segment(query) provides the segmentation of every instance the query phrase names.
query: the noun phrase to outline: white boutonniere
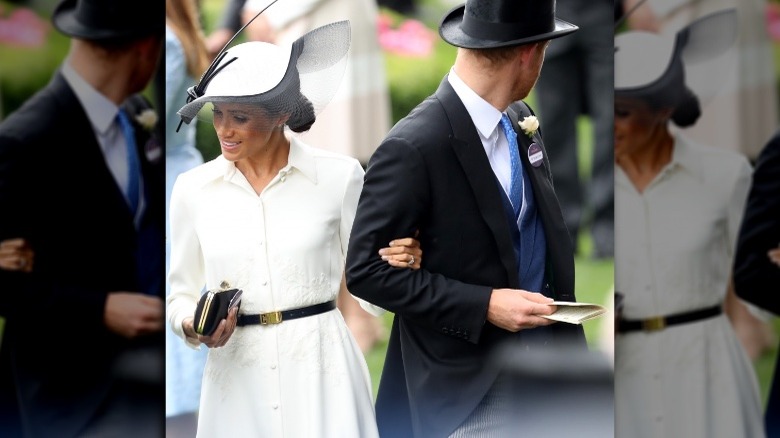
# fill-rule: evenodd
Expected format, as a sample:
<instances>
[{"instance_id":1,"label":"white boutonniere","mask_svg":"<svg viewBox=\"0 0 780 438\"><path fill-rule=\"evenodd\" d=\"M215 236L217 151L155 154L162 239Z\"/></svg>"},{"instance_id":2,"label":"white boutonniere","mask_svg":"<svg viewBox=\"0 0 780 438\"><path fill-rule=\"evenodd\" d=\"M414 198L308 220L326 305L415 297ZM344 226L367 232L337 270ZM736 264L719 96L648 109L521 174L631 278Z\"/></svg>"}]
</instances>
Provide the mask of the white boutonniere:
<instances>
[{"instance_id":1,"label":"white boutonniere","mask_svg":"<svg viewBox=\"0 0 780 438\"><path fill-rule=\"evenodd\" d=\"M535 116L531 115L531 116L524 117L524 119L518 123L523 132L530 137L533 137L537 130L539 126L538 120Z\"/></svg>"},{"instance_id":2,"label":"white boutonniere","mask_svg":"<svg viewBox=\"0 0 780 438\"><path fill-rule=\"evenodd\" d=\"M136 115L135 119L139 124L141 126L148 131L153 130L157 122L158 118L157 114L154 109L145 109Z\"/></svg>"}]
</instances>

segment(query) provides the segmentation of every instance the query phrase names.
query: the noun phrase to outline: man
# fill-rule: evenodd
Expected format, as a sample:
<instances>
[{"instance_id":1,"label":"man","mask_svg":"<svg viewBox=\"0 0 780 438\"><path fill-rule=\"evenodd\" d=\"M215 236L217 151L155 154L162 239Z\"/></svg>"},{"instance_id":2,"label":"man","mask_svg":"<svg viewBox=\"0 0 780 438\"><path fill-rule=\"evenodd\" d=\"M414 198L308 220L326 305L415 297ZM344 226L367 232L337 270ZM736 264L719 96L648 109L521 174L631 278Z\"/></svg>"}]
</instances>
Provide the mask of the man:
<instances>
[{"instance_id":1,"label":"man","mask_svg":"<svg viewBox=\"0 0 780 438\"><path fill-rule=\"evenodd\" d=\"M580 325L554 324L542 317L554 311L551 300L575 301L573 251L553 189L547 156L529 108L522 102L538 78L548 40L574 32L578 27L555 18L555 1L471 0L447 13L440 26L440 36L459 50L453 67L436 92L395 125L370 160L349 243L346 276L350 292L395 314L376 404L379 433L384 437L499 436L508 418L498 415L513 400L527 395L502 393L510 386L488 359L498 345L507 342L531 352L538 347L574 344L585 349L585 338ZM396 235L409 235L417 230L425 258L422 269L390 271L376 252ZM514 142L522 164L513 167L510 143ZM532 404L537 394L525 398Z\"/></svg>"},{"instance_id":2,"label":"man","mask_svg":"<svg viewBox=\"0 0 780 438\"><path fill-rule=\"evenodd\" d=\"M777 288L780 283L780 265L770 257L770 252L776 252L780 244L780 170L780 131L777 131L759 154L753 173L753 178L736 246L734 269L734 286L737 296L776 315L780 315L780 298ZM780 368L780 361L776 361L774 375L764 416L767 436L777 436L780 432Z\"/></svg>"},{"instance_id":3,"label":"man","mask_svg":"<svg viewBox=\"0 0 780 438\"><path fill-rule=\"evenodd\" d=\"M51 15L54 27L72 39L68 56L49 83L0 124L0 240L20 238L29 243L36 257L31 273L0 271L0 285L12 280L15 287L3 290L5 304L0 308L6 320L1 369L12 372L18 408L17 416L5 413L4 418L20 422L3 429L2 435L21 423L24 437L164 436L163 350L164 346L164 166L162 145L151 136L156 119L149 103L141 94L153 76L161 50L164 27L163 3L152 0L64 0Z\"/></svg>"},{"instance_id":4,"label":"man","mask_svg":"<svg viewBox=\"0 0 780 438\"><path fill-rule=\"evenodd\" d=\"M546 51L544 65L535 89L541 126L548 144L555 188L566 224L576 249L580 231L587 226L593 241L592 257L598 259L611 258L614 254L614 164L613 123L614 107L611 97L614 85L613 77L614 25L611 0L557 0L556 13L565 20L576 17L580 30L570 37L554 40ZM586 152L578 139L578 122L581 115L587 115L592 125L592 162L587 180L579 171L579 160Z\"/></svg>"}]
</instances>

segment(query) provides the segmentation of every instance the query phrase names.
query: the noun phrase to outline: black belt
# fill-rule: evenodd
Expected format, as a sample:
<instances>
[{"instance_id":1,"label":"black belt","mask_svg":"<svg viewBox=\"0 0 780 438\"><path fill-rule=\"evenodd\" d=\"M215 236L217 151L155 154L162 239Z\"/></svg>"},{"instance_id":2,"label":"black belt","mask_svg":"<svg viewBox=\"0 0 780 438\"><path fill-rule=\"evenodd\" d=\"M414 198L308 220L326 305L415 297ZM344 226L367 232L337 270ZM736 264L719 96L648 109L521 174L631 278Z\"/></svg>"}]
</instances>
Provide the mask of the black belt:
<instances>
[{"instance_id":1,"label":"black belt","mask_svg":"<svg viewBox=\"0 0 780 438\"><path fill-rule=\"evenodd\" d=\"M278 324L284 321L310 316L326 312L336 308L336 300L295 309L258 314L238 314L237 326L242 326L258 324L265 325L274 324Z\"/></svg>"},{"instance_id":2,"label":"black belt","mask_svg":"<svg viewBox=\"0 0 780 438\"><path fill-rule=\"evenodd\" d=\"M645 331L649 332L662 330L669 326L696 321L716 316L722 313L722 309L720 305L716 305L708 308L687 312L666 316L660 316L646 319L636 320L618 319L616 325L617 332Z\"/></svg>"}]
</instances>

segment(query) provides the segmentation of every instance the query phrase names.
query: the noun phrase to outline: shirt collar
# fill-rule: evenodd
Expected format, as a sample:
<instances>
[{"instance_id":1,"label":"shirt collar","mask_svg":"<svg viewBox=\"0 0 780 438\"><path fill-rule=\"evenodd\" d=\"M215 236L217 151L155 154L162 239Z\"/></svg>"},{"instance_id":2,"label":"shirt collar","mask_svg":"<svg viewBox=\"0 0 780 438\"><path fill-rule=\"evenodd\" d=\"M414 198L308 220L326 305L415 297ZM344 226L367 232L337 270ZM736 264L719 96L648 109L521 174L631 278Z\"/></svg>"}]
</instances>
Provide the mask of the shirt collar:
<instances>
[{"instance_id":1,"label":"shirt collar","mask_svg":"<svg viewBox=\"0 0 780 438\"><path fill-rule=\"evenodd\" d=\"M288 164L280 170L289 173L292 168L296 169L315 184L317 184L317 174L315 157L312 148L295 137L290 138L290 149L288 157ZM235 174L238 171L234 162L229 161L221 155L216 158L221 163L219 175L228 182ZM219 176L216 173L214 177Z\"/></svg>"},{"instance_id":2,"label":"shirt collar","mask_svg":"<svg viewBox=\"0 0 780 438\"><path fill-rule=\"evenodd\" d=\"M111 101L94 88L75 71L68 61L63 63L61 70L63 76L74 92L81 103L83 108L93 127L99 133L105 135L113 123L119 108Z\"/></svg>"},{"instance_id":3,"label":"shirt collar","mask_svg":"<svg viewBox=\"0 0 780 438\"><path fill-rule=\"evenodd\" d=\"M691 140L687 138L681 133L674 133L674 143L671 162L668 168L679 167L684 170L688 171L697 177L703 178L706 170L703 166L700 154L699 156L691 145Z\"/></svg>"},{"instance_id":4,"label":"shirt collar","mask_svg":"<svg viewBox=\"0 0 780 438\"><path fill-rule=\"evenodd\" d=\"M317 178L316 163L312 148L302 142L296 137L291 138L290 152L288 160L288 167L294 168L298 170L315 184L317 184Z\"/></svg>"},{"instance_id":5,"label":"shirt collar","mask_svg":"<svg viewBox=\"0 0 780 438\"><path fill-rule=\"evenodd\" d=\"M703 163L700 156L691 146L692 141L678 132L673 134L674 141L671 161L661 170L661 174L669 172L680 171L687 171L696 178L703 179L706 172L706 167ZM619 166L615 166L618 172L616 176L616 184L631 185L628 177Z\"/></svg>"},{"instance_id":6,"label":"shirt collar","mask_svg":"<svg viewBox=\"0 0 780 438\"><path fill-rule=\"evenodd\" d=\"M455 72L454 68L451 68L447 79L463 103L473 122L476 128L485 140L489 138L496 128L502 116L502 113L472 90Z\"/></svg>"}]
</instances>

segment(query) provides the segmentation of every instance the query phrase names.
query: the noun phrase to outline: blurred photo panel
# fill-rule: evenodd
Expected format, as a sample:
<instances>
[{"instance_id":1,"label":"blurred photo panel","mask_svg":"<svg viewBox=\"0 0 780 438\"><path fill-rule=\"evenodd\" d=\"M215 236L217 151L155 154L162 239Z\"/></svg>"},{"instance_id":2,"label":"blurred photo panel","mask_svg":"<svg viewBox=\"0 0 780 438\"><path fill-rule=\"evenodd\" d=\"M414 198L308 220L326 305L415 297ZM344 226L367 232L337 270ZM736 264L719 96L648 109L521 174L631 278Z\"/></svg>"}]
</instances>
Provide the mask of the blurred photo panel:
<instances>
[{"instance_id":1,"label":"blurred photo panel","mask_svg":"<svg viewBox=\"0 0 780 438\"><path fill-rule=\"evenodd\" d=\"M758 292L735 289L735 258L741 235L756 233L766 226L759 222L743 223L758 158L780 125L778 114L778 39L771 34L774 1L741 1L625 0L616 5L614 83L615 201L615 295L620 304L615 325L615 436L772 437L764 422L776 415L765 410L777 351L777 323L771 311L753 303L766 303L765 299L744 300ZM765 250L757 264L774 266Z\"/></svg>"},{"instance_id":2,"label":"blurred photo panel","mask_svg":"<svg viewBox=\"0 0 780 438\"><path fill-rule=\"evenodd\" d=\"M164 436L164 221L164 139L159 133L160 87L154 82L163 52L164 20L162 1L32 0L28 1L0 1L0 212L0 292L0 435L11 437L41 437Z\"/></svg>"}]
</instances>

